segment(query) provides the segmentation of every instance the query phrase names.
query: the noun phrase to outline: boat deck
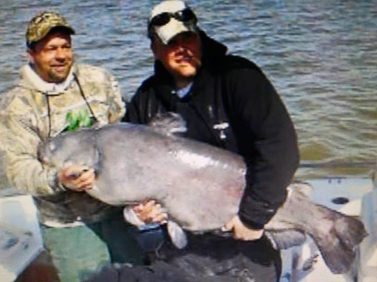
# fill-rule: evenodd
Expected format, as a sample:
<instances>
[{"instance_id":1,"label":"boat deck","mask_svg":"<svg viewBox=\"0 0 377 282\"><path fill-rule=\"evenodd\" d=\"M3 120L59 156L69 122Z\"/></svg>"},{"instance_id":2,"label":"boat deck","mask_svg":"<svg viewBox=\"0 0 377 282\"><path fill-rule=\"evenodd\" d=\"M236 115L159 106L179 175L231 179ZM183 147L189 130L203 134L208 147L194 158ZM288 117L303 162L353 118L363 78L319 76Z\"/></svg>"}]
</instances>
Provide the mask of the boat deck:
<instances>
[{"instance_id":1,"label":"boat deck","mask_svg":"<svg viewBox=\"0 0 377 282\"><path fill-rule=\"evenodd\" d=\"M30 196L6 194L0 195L0 230L11 231L2 237L0 232L0 246L4 247L6 252L1 251L0 260L0 273L1 281L14 281L23 272L28 269L29 264L37 257L43 256L43 246L37 218L37 211ZM377 265L371 264L367 261L372 261L377 254L377 239L370 235L368 240L364 240L360 249L360 255L355 262L355 268L353 272L341 275L332 274L323 261L315 245L309 237L303 245L282 251L283 263L283 268L281 282L314 282L323 281L340 282L349 281L368 282L377 281ZM361 217L370 233L373 228L377 231L377 193L376 184L371 177L329 177L327 178L306 180L313 188L311 196L313 201L347 214ZM9 237L11 233L18 239L17 243ZM375 201L365 206L366 199L371 199ZM369 214L366 219L365 213ZM20 281L30 281L26 279Z\"/></svg>"}]
</instances>

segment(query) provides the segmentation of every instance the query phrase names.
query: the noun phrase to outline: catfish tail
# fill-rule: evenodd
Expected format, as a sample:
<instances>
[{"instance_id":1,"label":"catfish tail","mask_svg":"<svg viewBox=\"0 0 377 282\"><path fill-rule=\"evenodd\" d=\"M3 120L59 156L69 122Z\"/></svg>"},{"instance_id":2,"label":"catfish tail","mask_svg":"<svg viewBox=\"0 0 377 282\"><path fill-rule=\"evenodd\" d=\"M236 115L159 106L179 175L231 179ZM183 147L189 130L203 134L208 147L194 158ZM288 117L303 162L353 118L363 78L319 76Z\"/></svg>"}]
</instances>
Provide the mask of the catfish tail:
<instances>
[{"instance_id":1,"label":"catfish tail","mask_svg":"<svg viewBox=\"0 0 377 282\"><path fill-rule=\"evenodd\" d=\"M335 211L327 212L329 218L324 218L324 220L330 220L329 230L320 234L311 234L319 249L326 264L333 273L338 274L344 273L350 270L355 258L357 247L367 235L365 228L362 222L358 219ZM329 208L321 207L327 210Z\"/></svg>"}]
</instances>

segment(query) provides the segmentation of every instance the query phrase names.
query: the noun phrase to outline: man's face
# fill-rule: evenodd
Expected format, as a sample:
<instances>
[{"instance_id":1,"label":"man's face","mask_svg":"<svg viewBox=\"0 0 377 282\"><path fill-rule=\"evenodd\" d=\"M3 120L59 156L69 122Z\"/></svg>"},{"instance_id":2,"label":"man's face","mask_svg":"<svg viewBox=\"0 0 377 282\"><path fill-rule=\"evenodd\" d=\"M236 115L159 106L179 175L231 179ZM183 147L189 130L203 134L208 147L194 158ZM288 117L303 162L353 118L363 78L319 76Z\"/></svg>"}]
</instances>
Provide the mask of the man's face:
<instances>
[{"instance_id":1,"label":"man's face","mask_svg":"<svg viewBox=\"0 0 377 282\"><path fill-rule=\"evenodd\" d=\"M69 33L55 31L49 34L44 38L35 44L34 48L28 50L29 58L36 72L44 81L52 83L58 83L62 82L67 78L73 63L73 53L71 45L71 38Z\"/></svg>"},{"instance_id":2,"label":"man's face","mask_svg":"<svg viewBox=\"0 0 377 282\"><path fill-rule=\"evenodd\" d=\"M155 59L161 61L164 66L173 76L179 87L180 81L189 81L193 79L201 66L201 42L198 34L191 32L185 32L176 36L166 45L162 44L159 40L153 40L152 49L154 53Z\"/></svg>"}]
</instances>

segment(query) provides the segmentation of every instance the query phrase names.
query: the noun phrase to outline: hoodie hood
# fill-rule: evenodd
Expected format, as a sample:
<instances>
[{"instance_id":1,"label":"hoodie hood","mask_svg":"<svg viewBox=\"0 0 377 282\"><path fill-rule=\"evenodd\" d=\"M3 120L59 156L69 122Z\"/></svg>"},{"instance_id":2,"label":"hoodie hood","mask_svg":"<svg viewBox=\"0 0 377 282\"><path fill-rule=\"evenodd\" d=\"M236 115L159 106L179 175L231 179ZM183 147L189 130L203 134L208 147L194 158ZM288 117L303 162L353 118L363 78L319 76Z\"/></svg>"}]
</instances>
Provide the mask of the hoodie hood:
<instances>
[{"instance_id":1,"label":"hoodie hood","mask_svg":"<svg viewBox=\"0 0 377 282\"><path fill-rule=\"evenodd\" d=\"M206 62L210 62L217 59L219 57L226 55L228 48L223 44L215 40L207 35L204 31L200 30L199 33L202 43L202 58L203 64L206 64Z\"/></svg>"},{"instance_id":2,"label":"hoodie hood","mask_svg":"<svg viewBox=\"0 0 377 282\"><path fill-rule=\"evenodd\" d=\"M49 83L40 78L38 74L37 74L29 64L22 67L20 73L20 79L19 86L24 88L41 92L47 95L58 95L60 94L70 87L71 84L74 80L74 75L76 71L76 67L74 65L71 69L65 81L61 83Z\"/></svg>"}]
</instances>

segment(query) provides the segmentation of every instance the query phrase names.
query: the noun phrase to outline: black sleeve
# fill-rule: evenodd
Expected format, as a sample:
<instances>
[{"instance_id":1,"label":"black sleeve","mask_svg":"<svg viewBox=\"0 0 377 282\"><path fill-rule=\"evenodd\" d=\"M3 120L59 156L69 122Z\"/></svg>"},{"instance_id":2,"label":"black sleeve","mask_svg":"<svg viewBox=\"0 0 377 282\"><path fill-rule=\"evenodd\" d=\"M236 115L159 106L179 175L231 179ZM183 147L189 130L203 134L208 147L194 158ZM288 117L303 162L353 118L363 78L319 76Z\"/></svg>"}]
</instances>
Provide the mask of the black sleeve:
<instances>
[{"instance_id":1,"label":"black sleeve","mask_svg":"<svg viewBox=\"0 0 377 282\"><path fill-rule=\"evenodd\" d=\"M235 133L241 154L244 158L247 166L245 191L239 207L239 217L244 224L256 229L261 229L272 217L285 200L287 193L286 188L291 181L298 166L299 154L295 129L287 111L282 101L269 81L260 70L246 69L237 72L232 81L233 109L234 115Z\"/></svg>"},{"instance_id":2,"label":"black sleeve","mask_svg":"<svg viewBox=\"0 0 377 282\"><path fill-rule=\"evenodd\" d=\"M139 88L135 94L131 99L130 101L126 103L126 112L122 120L124 122L128 122L140 124L144 124L148 123L148 121L146 117L149 115L147 111L148 107L148 103L147 94L141 89L143 88Z\"/></svg>"},{"instance_id":3,"label":"black sleeve","mask_svg":"<svg viewBox=\"0 0 377 282\"><path fill-rule=\"evenodd\" d=\"M135 97L133 97L131 101L126 103L126 112L122 120L124 122L140 123L140 117L139 110L137 106L137 102L135 101Z\"/></svg>"},{"instance_id":4,"label":"black sleeve","mask_svg":"<svg viewBox=\"0 0 377 282\"><path fill-rule=\"evenodd\" d=\"M153 86L154 82L154 78L152 77L144 81L140 87L137 90L135 94L127 104L126 102L126 112L122 121L127 122L142 124L147 124L159 113L164 111L164 107L161 102L157 95L155 90Z\"/></svg>"}]
</instances>

